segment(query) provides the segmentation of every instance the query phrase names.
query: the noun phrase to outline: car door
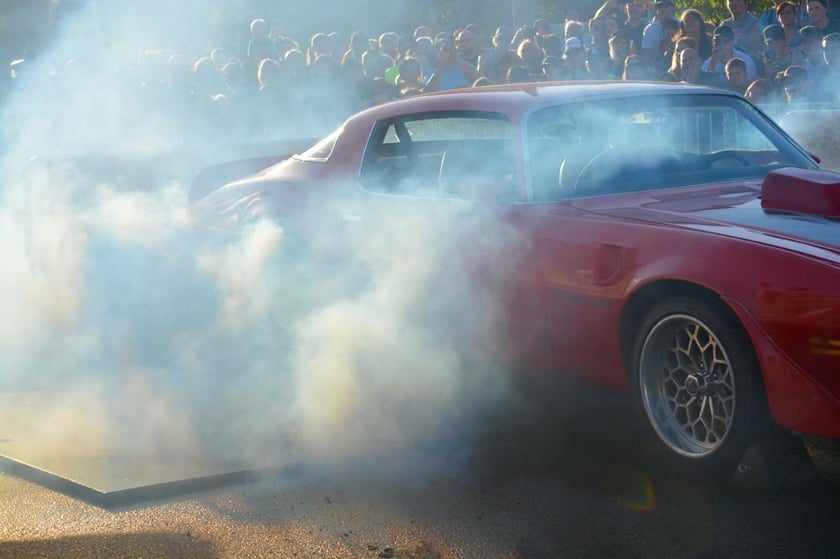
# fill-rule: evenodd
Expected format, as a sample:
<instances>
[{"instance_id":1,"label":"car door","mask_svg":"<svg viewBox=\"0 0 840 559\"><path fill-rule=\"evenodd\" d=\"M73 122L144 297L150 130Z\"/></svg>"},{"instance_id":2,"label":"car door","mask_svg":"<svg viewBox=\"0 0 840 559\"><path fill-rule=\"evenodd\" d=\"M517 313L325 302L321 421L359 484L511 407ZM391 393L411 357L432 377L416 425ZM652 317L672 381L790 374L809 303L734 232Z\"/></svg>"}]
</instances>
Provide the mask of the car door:
<instances>
[{"instance_id":1,"label":"car door","mask_svg":"<svg viewBox=\"0 0 840 559\"><path fill-rule=\"evenodd\" d=\"M451 268L468 270L477 301L484 301L482 312L493 322L491 347L484 348L497 356L531 368L555 369L545 321L544 286L527 228L522 222L518 203L522 201L521 150L515 140L514 128L506 114L481 111L437 111L396 117L377 123L371 135L361 170L360 184L362 189L388 203L430 212L428 219L444 222L449 230L441 232L440 242L456 244Z\"/></svg>"}]
</instances>

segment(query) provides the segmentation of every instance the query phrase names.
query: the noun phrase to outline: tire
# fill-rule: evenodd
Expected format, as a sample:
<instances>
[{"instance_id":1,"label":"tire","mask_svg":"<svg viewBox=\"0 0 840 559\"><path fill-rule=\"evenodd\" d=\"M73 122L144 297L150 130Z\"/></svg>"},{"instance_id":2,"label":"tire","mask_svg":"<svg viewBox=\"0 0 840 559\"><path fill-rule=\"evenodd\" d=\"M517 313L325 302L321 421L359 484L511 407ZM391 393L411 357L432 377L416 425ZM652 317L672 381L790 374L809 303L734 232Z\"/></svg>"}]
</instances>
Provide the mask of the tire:
<instances>
[{"instance_id":1,"label":"tire","mask_svg":"<svg viewBox=\"0 0 840 559\"><path fill-rule=\"evenodd\" d=\"M695 298L678 297L658 303L644 317L633 347L632 378L636 400L647 426L669 456L680 466L716 479L730 479L747 446L771 430L759 367L750 341L739 324L722 305L713 305Z\"/></svg>"}]
</instances>

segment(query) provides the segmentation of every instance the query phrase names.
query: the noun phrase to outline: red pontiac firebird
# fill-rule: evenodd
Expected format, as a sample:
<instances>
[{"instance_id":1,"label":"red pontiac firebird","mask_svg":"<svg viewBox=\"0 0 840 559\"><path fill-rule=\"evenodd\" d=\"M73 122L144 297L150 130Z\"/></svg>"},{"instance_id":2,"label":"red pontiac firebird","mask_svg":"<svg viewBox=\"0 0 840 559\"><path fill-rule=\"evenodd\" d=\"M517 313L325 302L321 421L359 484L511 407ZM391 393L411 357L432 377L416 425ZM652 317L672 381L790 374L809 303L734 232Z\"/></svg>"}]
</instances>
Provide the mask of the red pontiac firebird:
<instances>
[{"instance_id":1,"label":"red pontiac firebird","mask_svg":"<svg viewBox=\"0 0 840 559\"><path fill-rule=\"evenodd\" d=\"M678 84L592 82L524 84L425 94L383 104L352 116L336 131L296 155L228 163L201 171L191 190L195 216L209 227L233 228L267 215L292 222L295 214L325 190L372 205L396 198L439 204L454 200L494 211L529 240L510 284L517 293L510 340L515 356L531 368L631 389L651 432L671 455L692 469L730 474L748 445L771 432L793 431L831 438L840 438L840 175L820 169L814 158L764 114L736 93Z\"/></svg>"}]
</instances>

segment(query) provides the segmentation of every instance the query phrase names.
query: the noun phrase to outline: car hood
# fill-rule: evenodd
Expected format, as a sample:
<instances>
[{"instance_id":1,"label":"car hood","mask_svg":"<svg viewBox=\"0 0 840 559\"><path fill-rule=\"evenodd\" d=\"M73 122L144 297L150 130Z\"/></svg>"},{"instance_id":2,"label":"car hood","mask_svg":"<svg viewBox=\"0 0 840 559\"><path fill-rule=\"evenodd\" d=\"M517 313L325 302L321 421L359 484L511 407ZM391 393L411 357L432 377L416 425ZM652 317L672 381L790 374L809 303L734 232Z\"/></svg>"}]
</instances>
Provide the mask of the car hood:
<instances>
[{"instance_id":1,"label":"car hood","mask_svg":"<svg viewBox=\"0 0 840 559\"><path fill-rule=\"evenodd\" d=\"M774 246L799 252L840 264L840 218L763 208L761 198L762 179L709 186L641 193L635 195L576 200L573 205L585 210L623 220L642 221L666 227L687 228Z\"/></svg>"}]
</instances>

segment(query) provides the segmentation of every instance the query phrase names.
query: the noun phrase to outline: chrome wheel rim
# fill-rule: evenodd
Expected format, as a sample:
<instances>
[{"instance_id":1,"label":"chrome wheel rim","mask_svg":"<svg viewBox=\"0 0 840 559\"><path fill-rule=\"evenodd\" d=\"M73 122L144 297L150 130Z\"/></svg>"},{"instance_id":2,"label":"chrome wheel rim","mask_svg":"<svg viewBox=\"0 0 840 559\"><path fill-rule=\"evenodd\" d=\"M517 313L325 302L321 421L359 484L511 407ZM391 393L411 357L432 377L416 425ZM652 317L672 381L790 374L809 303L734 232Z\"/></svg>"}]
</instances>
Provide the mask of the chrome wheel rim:
<instances>
[{"instance_id":1,"label":"chrome wheel rim","mask_svg":"<svg viewBox=\"0 0 840 559\"><path fill-rule=\"evenodd\" d=\"M706 324L692 316L678 314L665 317L652 328L646 339L641 352L639 377L641 396L645 411L659 438L673 451L685 457L702 458L715 452L724 443L731 430L736 406L736 391L731 363L725 349L716 335Z\"/></svg>"}]
</instances>

